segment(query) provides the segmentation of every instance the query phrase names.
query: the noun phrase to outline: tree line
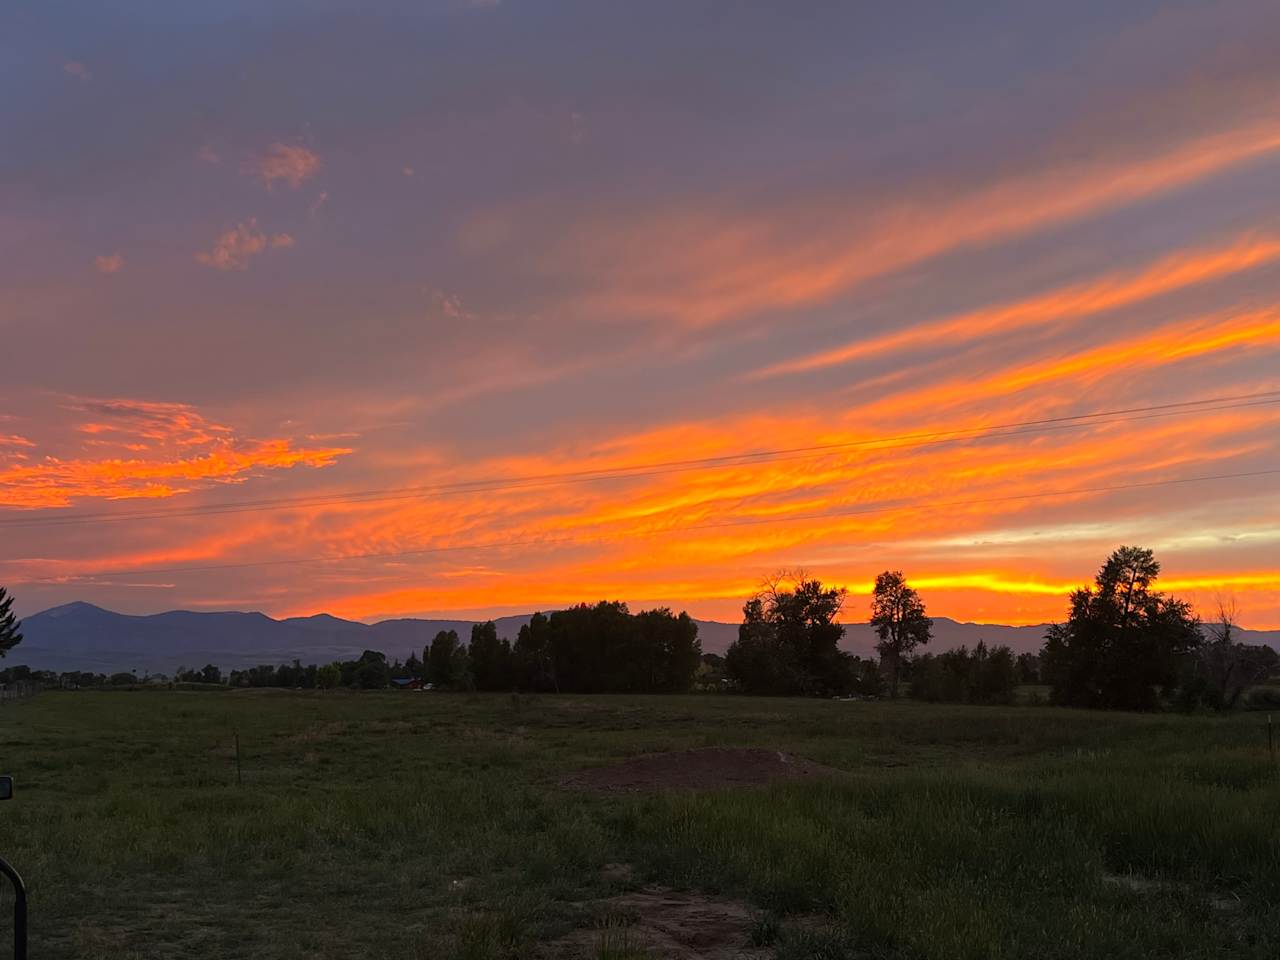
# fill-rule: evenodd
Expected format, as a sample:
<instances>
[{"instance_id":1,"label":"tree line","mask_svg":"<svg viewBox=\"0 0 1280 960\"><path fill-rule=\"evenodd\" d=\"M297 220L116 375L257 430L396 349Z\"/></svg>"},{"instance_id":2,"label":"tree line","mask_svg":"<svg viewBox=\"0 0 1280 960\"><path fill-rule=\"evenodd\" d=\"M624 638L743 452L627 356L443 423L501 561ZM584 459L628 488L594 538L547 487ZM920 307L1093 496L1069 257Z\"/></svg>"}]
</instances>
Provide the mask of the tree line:
<instances>
[{"instance_id":1,"label":"tree line","mask_svg":"<svg viewBox=\"0 0 1280 960\"><path fill-rule=\"evenodd\" d=\"M1019 684L1047 684L1050 702L1059 705L1111 709L1150 710L1162 707L1228 709L1241 705L1246 692L1280 671L1280 654L1268 646L1240 643L1234 609L1222 603L1213 622L1202 624L1189 603L1154 589L1161 567L1150 549L1124 546L1109 555L1090 585L1071 593L1067 620L1048 627L1040 653L1015 655L1008 646L961 648L936 654L915 652L934 638L923 601L898 570L879 574L872 591L869 622L876 629L878 661L864 660L838 648L845 631L837 619L848 593L805 576L774 578L746 603L739 635L723 662L726 681L733 687L752 694L898 696L903 682L910 697L931 701L1010 703ZM1280 696L1272 696L1266 705L1280 705Z\"/></svg>"},{"instance_id":2,"label":"tree line","mask_svg":"<svg viewBox=\"0 0 1280 960\"><path fill-rule=\"evenodd\" d=\"M594 604L581 604L548 614L534 613L513 642L499 637L493 621L474 624L467 641L452 630L438 632L418 656L415 650L405 661L390 661L381 651L365 650L359 658L320 665L287 664L258 666L224 672L212 663L198 669L179 668L173 679L179 683L238 687L331 688L381 689L400 681L417 681L444 690L569 692L576 693L678 693L690 690L703 663L697 625L689 615L662 608L632 614L625 603L604 601ZM133 673L110 676L77 675L81 686L139 683Z\"/></svg>"},{"instance_id":3,"label":"tree line","mask_svg":"<svg viewBox=\"0 0 1280 960\"><path fill-rule=\"evenodd\" d=\"M1150 710L1162 707L1229 709L1243 704L1246 692L1280 670L1280 656L1270 647L1240 643L1234 608L1222 603L1213 622L1202 624L1189 603L1155 589L1161 567L1151 550L1125 546L1110 554L1090 585L1071 593L1067 619L1049 627L1040 653L1014 655L1009 647L980 644L938 653L918 652L934 638L924 602L900 571L885 571L876 578L870 599L869 622L876 632L876 658L859 657L839 648L846 628L838 621L849 593L802 574L772 577L745 603L738 636L724 657L702 653L695 621L663 607L632 614L625 603L604 601L532 616L513 641L498 636L494 622L474 624L466 642L454 631L442 631L403 662L369 649L355 659L322 664L261 665L224 674L218 666L178 670L175 682L208 686L378 689L415 681L441 690L672 693L700 689L729 690L757 695L896 697L904 690L909 697L935 702L1010 703L1019 684L1045 684L1053 704L1093 708ZM129 672L108 675L74 671L57 674L19 666L0 671L0 682L29 681L41 686L120 686L147 681ZM12 598L0 587L0 657L22 640L20 625L11 611Z\"/></svg>"}]
</instances>

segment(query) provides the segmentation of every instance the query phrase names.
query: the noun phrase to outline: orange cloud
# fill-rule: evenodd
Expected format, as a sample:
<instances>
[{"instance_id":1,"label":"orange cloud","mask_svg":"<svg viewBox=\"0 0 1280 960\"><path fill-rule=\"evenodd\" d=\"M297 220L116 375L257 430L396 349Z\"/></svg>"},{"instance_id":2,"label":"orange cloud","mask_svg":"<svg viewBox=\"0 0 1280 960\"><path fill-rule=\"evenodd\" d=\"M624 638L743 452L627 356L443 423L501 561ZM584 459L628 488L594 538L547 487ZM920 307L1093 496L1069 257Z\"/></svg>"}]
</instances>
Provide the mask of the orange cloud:
<instances>
[{"instance_id":1,"label":"orange cloud","mask_svg":"<svg viewBox=\"0 0 1280 960\"><path fill-rule=\"evenodd\" d=\"M114 253L109 255L102 255L95 257L95 266L98 271L104 274L113 274L119 272L125 265L125 259L120 253Z\"/></svg>"},{"instance_id":2,"label":"orange cloud","mask_svg":"<svg viewBox=\"0 0 1280 960\"><path fill-rule=\"evenodd\" d=\"M1167 294L1193 285L1216 280L1280 259L1280 239L1246 236L1228 247L1176 253L1135 274L1115 274L1090 282L1068 286L1020 301L910 326L885 335L854 341L844 346L766 367L749 375L753 379L811 371L900 350L958 340L975 340L992 333L1006 334L1026 327L1081 318Z\"/></svg>"},{"instance_id":3,"label":"orange cloud","mask_svg":"<svg viewBox=\"0 0 1280 960\"><path fill-rule=\"evenodd\" d=\"M209 421L187 404L118 400L80 400L70 405L70 409L97 418L77 425L76 431L95 437L91 445L109 444L133 452L149 452L148 456L92 458L47 456L37 461L26 460L0 467L0 506L31 508L64 507L85 498L115 499L166 498L213 483L237 483L261 472L302 466L325 467L352 451L346 446L295 446L290 439L241 440L229 428Z\"/></svg>"},{"instance_id":4,"label":"orange cloud","mask_svg":"<svg viewBox=\"0 0 1280 960\"><path fill-rule=\"evenodd\" d=\"M256 219L252 218L221 234L211 250L197 253L196 260L208 266L221 270L244 270L253 257L270 248L285 248L294 246L293 237L285 232L268 236L257 229Z\"/></svg>"},{"instance_id":5,"label":"orange cloud","mask_svg":"<svg viewBox=\"0 0 1280 960\"><path fill-rule=\"evenodd\" d=\"M1143 155L1067 163L952 196L922 185L912 201L889 205L860 202L855 216L847 199L831 196L752 219L721 211L627 212L625 216L585 223L563 244L547 251L539 265L543 272L581 271L596 288L581 300L581 309L589 314L673 317L691 324L708 324L751 313L827 301L873 278L970 245L1004 242L1018 236L1107 211L1183 187L1280 151L1280 127L1272 121L1227 129L1174 145L1161 145Z\"/></svg>"},{"instance_id":6,"label":"orange cloud","mask_svg":"<svg viewBox=\"0 0 1280 960\"><path fill-rule=\"evenodd\" d=\"M246 170L257 178L270 190L277 181L282 181L292 188L297 188L317 173L321 165L320 157L312 151L300 145L275 142L265 152L246 164Z\"/></svg>"}]
</instances>

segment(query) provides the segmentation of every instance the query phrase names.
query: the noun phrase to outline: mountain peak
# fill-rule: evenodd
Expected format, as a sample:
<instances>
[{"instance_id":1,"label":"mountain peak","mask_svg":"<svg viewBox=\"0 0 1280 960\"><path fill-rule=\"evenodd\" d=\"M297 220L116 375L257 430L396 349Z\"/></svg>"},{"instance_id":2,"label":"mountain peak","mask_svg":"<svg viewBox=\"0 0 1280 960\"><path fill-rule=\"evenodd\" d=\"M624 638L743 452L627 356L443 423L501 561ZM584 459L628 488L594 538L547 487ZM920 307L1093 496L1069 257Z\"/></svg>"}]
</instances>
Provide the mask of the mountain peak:
<instances>
[{"instance_id":1,"label":"mountain peak","mask_svg":"<svg viewBox=\"0 0 1280 960\"><path fill-rule=\"evenodd\" d=\"M108 614L112 612L85 601L73 601L62 605L50 608L28 617L28 621L37 617L47 617L51 619L57 619L63 617L90 614Z\"/></svg>"}]
</instances>

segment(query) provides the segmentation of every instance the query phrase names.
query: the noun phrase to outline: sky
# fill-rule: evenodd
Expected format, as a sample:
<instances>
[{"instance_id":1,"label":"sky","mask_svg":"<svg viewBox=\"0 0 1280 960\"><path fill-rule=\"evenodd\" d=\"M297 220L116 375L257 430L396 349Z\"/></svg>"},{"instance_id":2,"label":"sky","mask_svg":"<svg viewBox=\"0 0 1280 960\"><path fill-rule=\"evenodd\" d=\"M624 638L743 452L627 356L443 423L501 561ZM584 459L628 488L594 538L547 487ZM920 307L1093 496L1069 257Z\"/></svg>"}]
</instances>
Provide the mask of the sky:
<instances>
[{"instance_id":1,"label":"sky","mask_svg":"<svg viewBox=\"0 0 1280 960\"><path fill-rule=\"evenodd\" d=\"M0 18L0 353L0 577L23 615L78 599L126 612L233 609L371 620L411 615L491 616L609 598L732 621L764 576L794 569L849 588L845 619L864 619L875 574L900 568L936 617L1021 624L1062 619L1068 596L1122 543L1154 548L1165 587L1211 615L1219 599L1234 600L1245 627L1280 628L1280 60L1273 55L1280 10L1273 2L738 3L488 1L135 3L11 3Z\"/></svg>"}]
</instances>

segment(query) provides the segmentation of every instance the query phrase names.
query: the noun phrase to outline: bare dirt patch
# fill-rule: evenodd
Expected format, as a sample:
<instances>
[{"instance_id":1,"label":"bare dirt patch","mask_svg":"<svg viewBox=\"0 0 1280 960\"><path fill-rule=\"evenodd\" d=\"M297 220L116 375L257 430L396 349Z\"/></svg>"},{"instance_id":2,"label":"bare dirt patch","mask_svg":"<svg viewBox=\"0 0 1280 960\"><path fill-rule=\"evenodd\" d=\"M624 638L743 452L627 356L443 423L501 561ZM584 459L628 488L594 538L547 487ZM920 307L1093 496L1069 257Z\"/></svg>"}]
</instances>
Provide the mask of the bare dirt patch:
<instances>
[{"instance_id":1,"label":"bare dirt patch","mask_svg":"<svg viewBox=\"0 0 1280 960\"><path fill-rule=\"evenodd\" d=\"M607 912L595 927L580 929L542 946L538 955L546 960L575 960L600 956L608 949L618 956L649 956L666 960L763 960L771 955L770 949L751 945L751 934L759 912L737 901L652 887L612 898L599 904Z\"/></svg>"},{"instance_id":2,"label":"bare dirt patch","mask_svg":"<svg viewBox=\"0 0 1280 960\"><path fill-rule=\"evenodd\" d=\"M785 752L758 748L724 748L712 747L638 757L573 774L559 781L562 787L607 792L634 792L668 789L710 789L718 787L760 785L779 780L805 779L835 773L834 769Z\"/></svg>"}]
</instances>

